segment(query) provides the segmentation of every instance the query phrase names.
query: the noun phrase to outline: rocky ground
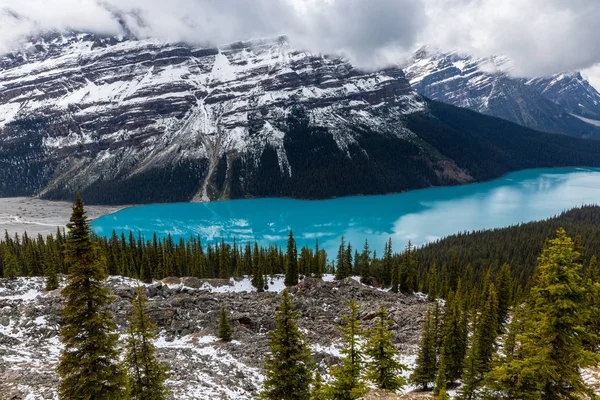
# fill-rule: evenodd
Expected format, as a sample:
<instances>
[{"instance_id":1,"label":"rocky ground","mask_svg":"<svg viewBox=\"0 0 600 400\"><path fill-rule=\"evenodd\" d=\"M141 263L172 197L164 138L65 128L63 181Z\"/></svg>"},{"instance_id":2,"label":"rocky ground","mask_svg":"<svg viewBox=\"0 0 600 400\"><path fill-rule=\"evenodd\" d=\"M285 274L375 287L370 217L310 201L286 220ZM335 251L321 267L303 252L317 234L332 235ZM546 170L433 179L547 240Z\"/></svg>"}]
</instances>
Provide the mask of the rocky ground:
<instances>
[{"instance_id":1,"label":"rocky ground","mask_svg":"<svg viewBox=\"0 0 600 400\"><path fill-rule=\"evenodd\" d=\"M193 278L172 278L145 287L150 301L149 313L161 330L156 342L160 358L169 364L172 376L167 383L173 392L172 399L253 399L260 389L263 378L261 367L267 347L268 331L274 327L273 315L278 304L283 286L282 277L271 280L269 291L264 293L254 292L247 279L239 281L204 281ZM28 399L55 399L58 380L54 370L61 348L58 333L61 317L62 299L58 291L44 292L42 278L21 278L0 281L0 400ZM299 325L310 341L315 360L322 371L338 360L340 345L339 325L348 300L353 297L359 301L363 325L368 328L381 305L386 307L394 321L394 340L400 350L405 363L412 365L427 302L421 295L407 296L382 291L364 286L353 279L334 282L330 276L324 280L307 278L290 290L301 316ZM121 330L124 329L137 281L112 276L107 282L116 298L111 307ZM221 343L215 337L221 303L230 311L235 333L232 343Z\"/></svg>"},{"instance_id":2,"label":"rocky ground","mask_svg":"<svg viewBox=\"0 0 600 400\"><path fill-rule=\"evenodd\" d=\"M0 233L4 233L5 230L12 234L16 233L21 234L25 232L32 236L52 234L56 232L57 227L63 228L69 220L71 213L71 209L72 203L63 201L52 201L44 200L32 197L14 197L10 198L0 198ZM94 219L106 214L113 213L125 207L121 206L86 206L86 210L90 219Z\"/></svg>"}]
</instances>

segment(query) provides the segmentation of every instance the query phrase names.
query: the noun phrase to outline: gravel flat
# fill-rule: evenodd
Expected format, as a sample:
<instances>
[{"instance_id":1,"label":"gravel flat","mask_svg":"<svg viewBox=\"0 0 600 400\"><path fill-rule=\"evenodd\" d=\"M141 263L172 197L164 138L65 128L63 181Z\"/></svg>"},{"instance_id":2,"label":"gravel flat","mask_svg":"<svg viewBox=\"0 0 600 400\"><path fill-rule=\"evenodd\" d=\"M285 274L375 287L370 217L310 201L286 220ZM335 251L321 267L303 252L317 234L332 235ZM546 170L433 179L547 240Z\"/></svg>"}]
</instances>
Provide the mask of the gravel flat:
<instances>
[{"instance_id":1,"label":"gravel flat","mask_svg":"<svg viewBox=\"0 0 600 400\"><path fill-rule=\"evenodd\" d=\"M2 237L5 230L12 236L16 233L20 234L27 232L29 236L45 235L56 232L57 227L63 227L68 223L71 213L72 203L64 201L51 201L28 197L13 197L9 198L0 198L0 232ZM86 206L88 218L94 219L117 211L127 206Z\"/></svg>"}]
</instances>

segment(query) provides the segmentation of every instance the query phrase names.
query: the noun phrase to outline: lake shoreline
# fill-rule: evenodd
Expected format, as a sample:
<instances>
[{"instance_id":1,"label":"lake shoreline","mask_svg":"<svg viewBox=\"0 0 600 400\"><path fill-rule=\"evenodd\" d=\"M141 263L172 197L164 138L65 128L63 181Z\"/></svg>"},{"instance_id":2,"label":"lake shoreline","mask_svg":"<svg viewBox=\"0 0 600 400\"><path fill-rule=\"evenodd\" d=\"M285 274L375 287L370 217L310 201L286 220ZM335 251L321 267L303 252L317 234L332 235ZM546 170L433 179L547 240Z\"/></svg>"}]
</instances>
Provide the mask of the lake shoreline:
<instances>
[{"instance_id":1,"label":"lake shoreline","mask_svg":"<svg viewBox=\"0 0 600 400\"><path fill-rule=\"evenodd\" d=\"M36 197L0 197L0 233L7 231L10 235L26 233L31 236L40 234L45 235L55 233L57 228L64 228L70 217L72 203L68 201L54 200L47 200ZM260 199L271 200L301 201L311 203L317 203L323 201L342 200L349 200L370 197L383 197L402 194L419 192L433 189L466 187L500 180L512 174L540 170L557 171L561 170L576 169L596 171L600 169L593 167L577 166L575 167L562 167L532 168L508 172L496 178L484 181L476 181L463 184L436 186L395 192L363 195L364 194L324 198L320 199L314 198L272 197L247 197L243 198L214 200L207 202L196 202L154 203L115 205L86 205L89 219L93 221L99 218L132 208L144 206L157 206L169 204L215 204L229 202L229 203Z\"/></svg>"}]
</instances>

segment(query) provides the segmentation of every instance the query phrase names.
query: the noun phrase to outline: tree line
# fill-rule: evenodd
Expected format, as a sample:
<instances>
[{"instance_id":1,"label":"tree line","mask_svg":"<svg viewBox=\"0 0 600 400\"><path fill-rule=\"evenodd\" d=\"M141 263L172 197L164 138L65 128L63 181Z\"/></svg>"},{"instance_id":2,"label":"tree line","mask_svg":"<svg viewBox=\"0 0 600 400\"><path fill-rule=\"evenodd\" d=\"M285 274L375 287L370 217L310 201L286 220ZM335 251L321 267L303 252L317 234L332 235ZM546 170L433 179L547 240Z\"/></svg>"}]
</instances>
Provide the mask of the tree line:
<instances>
[{"instance_id":1,"label":"tree line","mask_svg":"<svg viewBox=\"0 0 600 400\"><path fill-rule=\"evenodd\" d=\"M460 277L456 291L451 290L446 300L434 299L426 314L416 364L408 381L426 391L433 387L433 398L449 400L448 385L458 388L456 398L465 400L482 399L525 399L538 400L596 398L592 389L585 384L581 374L584 368L598 365L600 361L600 273L595 257L583 269L576 243L562 229L558 229L555 237L545 243L525 296L514 307L509 306L507 284L511 272L506 264L497 278L488 280L481 290L462 284ZM265 361L266 378L261 398L269 400L349 400L361 398L367 391L367 381L383 391L396 392L407 383L401 374L407 367L398 362L398 353L391 340L390 322L384 309L380 310L374 327L362 338L358 305L353 299L349 305L349 314L344 317L345 325L340 328L344 345L340 364L329 369L330 382L324 384L319 370L312 374L313 367L306 339L297 326L298 312L294 310L289 293L284 292L281 304L275 318L277 324L269 342L271 351Z\"/></svg>"},{"instance_id":2,"label":"tree line","mask_svg":"<svg viewBox=\"0 0 600 400\"><path fill-rule=\"evenodd\" d=\"M60 232L45 239L6 235L0 246L3 275L9 278L19 275L45 275L48 289L58 287L58 273L68 271L67 284L62 293L66 300L61 331L64 347L58 369L61 379L60 396L65 399L86 398L165 398L168 393L163 384L168 375L165 366L156 360L153 344L154 327L146 317L144 293L141 289L133 303L124 362L119 361L115 325L107 306L111 300L102 282L113 268L123 267L133 277L151 280L167 265L171 268L186 268L224 278L249 272L257 289L263 290L268 274L284 273L286 286L296 285L303 275L321 276L325 272L335 273L338 280L358 274L363 282L407 293L420 290L426 293L432 305L426 314L416 367L409 381L425 389L433 387L435 397L447 398L446 386L461 382L459 398L492 398L555 399L591 393L580 378L581 369L598 363L600 320L600 273L595 255L587 258L584 246L588 238L581 235L572 240L561 227L554 238L543 241L537 262L527 282L522 284L508 264L476 271L470 263L463 267L456 255L440 268L429 266L425 275L419 261L420 251L409 244L402 254L393 253L391 240L387 242L381 257L371 253L366 240L360 253L342 238L335 261L328 262L324 249L303 247L299 253L291 230L286 248L230 245L221 241L205 250L199 239L174 243L168 239L145 241L130 234L130 240L97 238L91 232L82 201L78 195L66 235ZM368 382L384 390L396 391L406 383L399 374L407 367L399 363L397 351L391 341L390 322L384 309L380 310L375 326L366 334L360 327L358 304L352 300L341 331L344 344L341 364L329 370L330 381L325 383L319 374L314 374L309 348L297 325L298 314L288 293L284 292L270 341L271 352L265 360L266 379L262 396L266 399L354 399L364 395ZM222 308L218 337L229 341L234 334ZM582 215L595 224L594 208L584 207L561 217L576 220Z\"/></svg>"}]
</instances>

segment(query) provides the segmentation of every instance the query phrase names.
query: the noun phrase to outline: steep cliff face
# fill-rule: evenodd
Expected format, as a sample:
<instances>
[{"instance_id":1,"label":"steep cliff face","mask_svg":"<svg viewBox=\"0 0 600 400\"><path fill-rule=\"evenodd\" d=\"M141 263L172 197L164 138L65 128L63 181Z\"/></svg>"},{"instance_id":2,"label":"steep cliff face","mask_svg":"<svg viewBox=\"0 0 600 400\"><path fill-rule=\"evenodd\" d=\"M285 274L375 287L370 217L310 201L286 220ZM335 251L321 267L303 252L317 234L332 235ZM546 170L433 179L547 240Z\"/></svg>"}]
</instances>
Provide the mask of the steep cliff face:
<instances>
[{"instance_id":1,"label":"steep cliff face","mask_svg":"<svg viewBox=\"0 0 600 400\"><path fill-rule=\"evenodd\" d=\"M505 119L533 129L583 138L600 138L599 121L592 121L588 119L600 119L600 95L579 73L563 74L545 78L525 79L509 76L512 66L511 60L503 56L498 56L478 58L456 52L445 53L425 46L415 53L405 66L405 70L407 77L418 92L429 98L489 115Z\"/></svg>"},{"instance_id":2,"label":"steep cliff face","mask_svg":"<svg viewBox=\"0 0 600 400\"><path fill-rule=\"evenodd\" d=\"M356 194L376 194L486 179L523 167L564 165L547 155L565 145L555 143L557 139L517 128L519 136L552 150L522 155L521 146L482 142L481 132L469 127L477 121L491 128L495 139L514 129L486 116L464 116L471 122L457 129L438 122L446 117L413 89L400 67L367 72L356 69L346 59L293 49L284 37L235 43L216 48L123 37L104 37L92 34L72 32L48 34L31 40L18 51L0 56L0 196L35 195L51 199L69 199L79 190L88 204L119 204L208 200L257 196L286 196L302 198L320 198ZM589 153L596 145L579 143L567 152L568 165L595 165ZM487 83L479 92L460 95L459 105L467 107L470 95L478 98L497 83ZM461 110L443 108L443 114L462 115ZM595 128L584 121L570 117L582 126ZM452 150L461 142L460 159ZM486 159L493 147L495 164ZM485 165L462 160L484 159ZM544 100L549 107L558 107L552 101ZM510 104L523 102L512 98ZM408 71L414 81L414 69Z\"/></svg>"},{"instance_id":3,"label":"steep cliff face","mask_svg":"<svg viewBox=\"0 0 600 400\"><path fill-rule=\"evenodd\" d=\"M168 186L170 181L175 183L173 196L164 198L163 188L143 188L145 192L162 193L138 200L212 199L230 195L232 160L243 160L245 174L253 173L274 154L280 175L294 175L283 139L293 126L318 127L327 130L327 136L316 141L334 145L331 151L348 157L359 148L357 129L370 130L411 141L411 133L403 129L400 120L404 115L424 111L424 103L411 88L400 69L391 69L370 73L360 72L342 59L292 50L285 38L234 43L220 48L196 48L180 44L73 33L48 35L31 42L23 50L0 57L0 162L4 171L0 191L3 195L40 193L49 197L64 197L76 190L111 191L123 187L120 183L133 181L135 187L154 186L157 180Z\"/></svg>"}]
</instances>

